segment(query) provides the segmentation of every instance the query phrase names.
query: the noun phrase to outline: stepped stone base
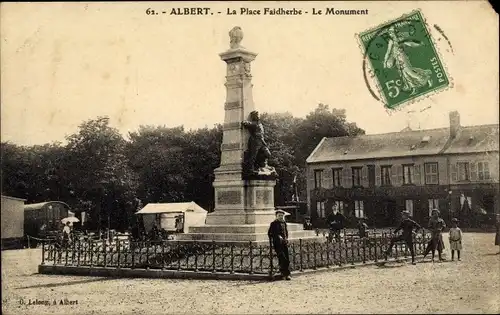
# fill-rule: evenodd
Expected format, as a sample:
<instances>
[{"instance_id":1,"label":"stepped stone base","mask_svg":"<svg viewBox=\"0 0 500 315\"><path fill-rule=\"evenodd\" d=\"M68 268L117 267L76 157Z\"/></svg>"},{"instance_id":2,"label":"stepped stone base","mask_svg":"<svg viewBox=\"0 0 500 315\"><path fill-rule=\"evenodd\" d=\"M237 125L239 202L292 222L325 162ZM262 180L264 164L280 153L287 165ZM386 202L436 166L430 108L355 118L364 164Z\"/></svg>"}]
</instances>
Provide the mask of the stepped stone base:
<instances>
[{"instance_id":1,"label":"stepped stone base","mask_svg":"<svg viewBox=\"0 0 500 315\"><path fill-rule=\"evenodd\" d=\"M242 225L216 225L194 226L190 228L188 233L175 235L177 240L201 240L205 241L236 242L247 242L251 241L258 242L267 242L269 241L267 232L270 224L244 224ZM316 233L310 230L304 230L301 224L288 223L289 240L302 238L303 239L317 238Z\"/></svg>"}]
</instances>

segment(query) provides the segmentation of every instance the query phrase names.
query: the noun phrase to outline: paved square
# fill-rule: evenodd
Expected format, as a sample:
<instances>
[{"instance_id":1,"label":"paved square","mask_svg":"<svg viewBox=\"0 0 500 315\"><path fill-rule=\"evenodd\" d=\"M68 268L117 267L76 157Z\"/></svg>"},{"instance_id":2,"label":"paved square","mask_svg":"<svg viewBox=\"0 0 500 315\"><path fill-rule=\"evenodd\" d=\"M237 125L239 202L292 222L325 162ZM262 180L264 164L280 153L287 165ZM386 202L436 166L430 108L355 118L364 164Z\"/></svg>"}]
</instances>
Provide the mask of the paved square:
<instances>
[{"instance_id":1,"label":"paved square","mask_svg":"<svg viewBox=\"0 0 500 315\"><path fill-rule=\"evenodd\" d=\"M500 313L499 285L500 255L496 255L498 248L494 246L494 234L482 234L464 233L464 249L461 262L407 264L389 264L384 267L373 266L335 272L326 272L296 277L291 281L263 282L197 280L135 279L117 279L48 275L36 275L41 250L2 251L2 309L4 314L162 314L170 313L211 314L360 313ZM49 301L52 305L26 305L30 301ZM76 305L60 305L60 301L76 301ZM55 299L58 305L52 304Z\"/></svg>"}]
</instances>

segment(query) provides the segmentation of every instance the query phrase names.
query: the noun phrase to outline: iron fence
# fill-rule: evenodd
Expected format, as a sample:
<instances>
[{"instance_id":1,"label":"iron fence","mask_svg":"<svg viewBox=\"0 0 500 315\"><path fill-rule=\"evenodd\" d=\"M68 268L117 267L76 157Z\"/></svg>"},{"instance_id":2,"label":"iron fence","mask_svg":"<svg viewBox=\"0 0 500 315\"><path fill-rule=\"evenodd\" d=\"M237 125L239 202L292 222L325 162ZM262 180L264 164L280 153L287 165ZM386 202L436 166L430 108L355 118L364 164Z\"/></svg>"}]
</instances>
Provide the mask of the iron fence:
<instances>
[{"instance_id":1,"label":"iron fence","mask_svg":"<svg viewBox=\"0 0 500 315\"><path fill-rule=\"evenodd\" d=\"M154 269L188 271L206 271L216 273L266 274L272 276L279 272L279 265L277 256L272 246L272 242L252 242L176 241L171 240L159 241L142 241L120 240L111 243L103 241L88 239L90 240L78 240L67 246L52 242L42 244L42 265L46 265L119 268L142 269ZM301 271L334 266L351 265L358 263L376 262L387 259L384 252L388 248L392 234L385 232L380 233L371 233L367 238L360 238L355 235L344 236L340 241L329 242L323 237L308 239L291 240L288 245L291 271ZM430 237L427 233L414 236L414 248L416 255L422 254ZM394 247L392 257L409 257L409 252L404 243L397 243Z\"/></svg>"}]
</instances>

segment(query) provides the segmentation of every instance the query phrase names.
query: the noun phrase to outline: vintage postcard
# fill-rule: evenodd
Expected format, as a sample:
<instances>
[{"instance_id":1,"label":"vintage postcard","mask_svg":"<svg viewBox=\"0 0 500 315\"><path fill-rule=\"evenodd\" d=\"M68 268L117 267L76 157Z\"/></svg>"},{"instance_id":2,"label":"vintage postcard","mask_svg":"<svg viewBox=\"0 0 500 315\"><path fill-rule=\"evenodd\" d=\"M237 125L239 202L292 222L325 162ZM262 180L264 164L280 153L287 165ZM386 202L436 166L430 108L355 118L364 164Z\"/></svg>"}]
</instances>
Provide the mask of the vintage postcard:
<instances>
[{"instance_id":1,"label":"vintage postcard","mask_svg":"<svg viewBox=\"0 0 500 315\"><path fill-rule=\"evenodd\" d=\"M500 313L499 279L500 261L499 110L499 17L492 1L172 1L0 3L1 198L2 314L369 314Z\"/></svg>"}]
</instances>

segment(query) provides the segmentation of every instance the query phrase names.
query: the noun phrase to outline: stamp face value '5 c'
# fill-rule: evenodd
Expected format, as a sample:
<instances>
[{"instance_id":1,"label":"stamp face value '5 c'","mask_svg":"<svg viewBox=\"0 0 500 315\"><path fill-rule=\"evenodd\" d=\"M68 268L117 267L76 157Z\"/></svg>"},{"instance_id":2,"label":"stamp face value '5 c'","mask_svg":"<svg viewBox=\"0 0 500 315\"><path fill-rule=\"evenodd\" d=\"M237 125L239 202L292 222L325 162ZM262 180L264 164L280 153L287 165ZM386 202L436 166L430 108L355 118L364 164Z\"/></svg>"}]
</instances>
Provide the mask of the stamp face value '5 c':
<instances>
[{"instance_id":1,"label":"stamp face value '5 c'","mask_svg":"<svg viewBox=\"0 0 500 315\"><path fill-rule=\"evenodd\" d=\"M414 101L418 98L432 94L449 87L450 81L443 66L420 11L416 10L398 19L359 34L359 40L371 67L381 95L387 108L394 109L403 104Z\"/></svg>"}]
</instances>

